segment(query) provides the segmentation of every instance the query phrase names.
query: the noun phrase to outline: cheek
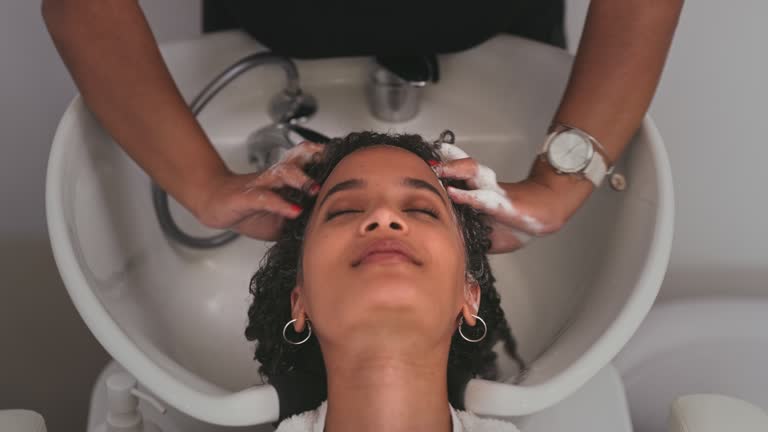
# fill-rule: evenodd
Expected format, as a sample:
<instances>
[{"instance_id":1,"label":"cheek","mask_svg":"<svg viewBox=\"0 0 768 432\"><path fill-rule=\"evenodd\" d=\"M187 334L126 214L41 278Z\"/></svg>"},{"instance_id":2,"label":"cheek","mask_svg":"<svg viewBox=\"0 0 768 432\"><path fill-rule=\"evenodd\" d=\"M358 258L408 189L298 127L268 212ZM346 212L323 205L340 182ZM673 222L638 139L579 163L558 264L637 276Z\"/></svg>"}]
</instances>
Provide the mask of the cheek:
<instances>
[{"instance_id":1,"label":"cheek","mask_svg":"<svg viewBox=\"0 0 768 432\"><path fill-rule=\"evenodd\" d=\"M431 256L435 259L430 267L429 272L435 283L429 284L434 291L433 295L435 299L445 300L445 306L452 310L460 306L463 302L465 263L465 252L463 247L455 238L445 237L442 240L434 239L428 242Z\"/></svg>"},{"instance_id":2,"label":"cheek","mask_svg":"<svg viewBox=\"0 0 768 432\"><path fill-rule=\"evenodd\" d=\"M340 301L343 288L339 279L336 275L346 263L345 246L338 233L328 232L315 232L306 234L302 262L304 302L305 308L312 319L319 319L332 313Z\"/></svg>"}]
</instances>

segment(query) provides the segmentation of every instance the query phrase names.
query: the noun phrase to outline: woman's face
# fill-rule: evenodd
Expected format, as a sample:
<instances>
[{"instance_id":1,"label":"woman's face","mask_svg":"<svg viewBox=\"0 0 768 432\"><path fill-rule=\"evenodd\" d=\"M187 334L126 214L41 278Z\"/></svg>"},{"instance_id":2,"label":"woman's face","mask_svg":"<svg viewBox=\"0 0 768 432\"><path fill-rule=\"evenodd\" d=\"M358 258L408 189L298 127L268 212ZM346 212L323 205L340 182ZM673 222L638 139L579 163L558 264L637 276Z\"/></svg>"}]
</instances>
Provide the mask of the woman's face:
<instances>
[{"instance_id":1,"label":"woman's face","mask_svg":"<svg viewBox=\"0 0 768 432\"><path fill-rule=\"evenodd\" d=\"M398 147L382 145L358 150L344 158L335 168L322 186L306 228L301 272L291 298L293 318L309 317L315 333L324 347L338 343L348 344L353 340L379 342L382 337L397 336L399 341L407 342L410 334L415 344L450 342L460 312L476 313L480 288L465 281L465 251L461 235L447 194L431 168L417 155ZM412 254L413 260L390 256L379 255L360 262L359 257L366 247L379 240L400 241ZM298 321L297 330L303 329L303 322Z\"/></svg>"}]
</instances>

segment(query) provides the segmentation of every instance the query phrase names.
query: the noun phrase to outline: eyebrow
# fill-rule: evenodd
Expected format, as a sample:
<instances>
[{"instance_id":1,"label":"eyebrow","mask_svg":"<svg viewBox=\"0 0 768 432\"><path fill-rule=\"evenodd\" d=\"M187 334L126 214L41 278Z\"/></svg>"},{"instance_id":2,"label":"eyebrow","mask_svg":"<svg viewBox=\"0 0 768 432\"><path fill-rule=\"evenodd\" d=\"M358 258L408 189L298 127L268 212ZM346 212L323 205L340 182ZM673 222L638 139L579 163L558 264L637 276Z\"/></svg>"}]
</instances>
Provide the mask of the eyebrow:
<instances>
[{"instance_id":1,"label":"eyebrow","mask_svg":"<svg viewBox=\"0 0 768 432\"><path fill-rule=\"evenodd\" d=\"M340 182L331 187L326 195L316 207L320 209L326 200L335 193L347 190L363 188L367 186L367 181L357 178ZM402 177L400 181L400 185L414 189L425 190L429 191L438 196L446 207L450 207L444 198L435 187L426 181L417 178L407 177Z\"/></svg>"}]
</instances>

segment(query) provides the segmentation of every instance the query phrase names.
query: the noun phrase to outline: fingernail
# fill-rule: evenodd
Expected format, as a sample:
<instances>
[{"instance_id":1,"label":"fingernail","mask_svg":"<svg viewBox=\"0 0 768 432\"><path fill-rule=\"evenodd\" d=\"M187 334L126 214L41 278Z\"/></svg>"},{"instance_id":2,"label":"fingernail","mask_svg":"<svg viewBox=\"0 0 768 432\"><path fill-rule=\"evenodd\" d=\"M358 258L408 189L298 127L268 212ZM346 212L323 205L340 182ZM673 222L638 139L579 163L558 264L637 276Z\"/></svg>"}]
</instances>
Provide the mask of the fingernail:
<instances>
[{"instance_id":1,"label":"fingernail","mask_svg":"<svg viewBox=\"0 0 768 432\"><path fill-rule=\"evenodd\" d=\"M319 190L320 186L317 181L316 181L312 179L308 179L303 185L301 189L301 190L306 192L307 193L313 194Z\"/></svg>"},{"instance_id":2,"label":"fingernail","mask_svg":"<svg viewBox=\"0 0 768 432\"><path fill-rule=\"evenodd\" d=\"M436 176L441 177L442 175L442 169L443 167L439 161L431 159L427 161L429 164L431 168L436 175Z\"/></svg>"},{"instance_id":3,"label":"fingernail","mask_svg":"<svg viewBox=\"0 0 768 432\"><path fill-rule=\"evenodd\" d=\"M302 207L299 206L295 204L292 204L291 207L294 212L299 213L303 210Z\"/></svg>"}]
</instances>

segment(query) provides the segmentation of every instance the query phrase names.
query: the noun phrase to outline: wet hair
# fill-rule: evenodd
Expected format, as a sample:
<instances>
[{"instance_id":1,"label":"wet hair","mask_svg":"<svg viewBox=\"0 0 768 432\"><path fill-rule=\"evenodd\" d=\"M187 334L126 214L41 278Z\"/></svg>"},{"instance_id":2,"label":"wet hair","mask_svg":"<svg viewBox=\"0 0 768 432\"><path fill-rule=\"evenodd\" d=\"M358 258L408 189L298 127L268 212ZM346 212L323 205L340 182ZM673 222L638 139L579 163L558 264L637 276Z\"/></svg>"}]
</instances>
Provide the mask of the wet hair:
<instances>
[{"instance_id":1,"label":"wet hair","mask_svg":"<svg viewBox=\"0 0 768 432\"><path fill-rule=\"evenodd\" d=\"M248 310L248 324L244 334L249 341L257 341L254 359L261 363L259 373L266 382L274 383L291 374L300 374L302 391L307 391L307 377L314 377L324 393L326 379L321 347L313 334L308 341L300 345L289 344L283 339L282 331L286 323L292 319L290 296L297 282L300 269L305 230L317 197L292 188L285 187L276 191L285 199L307 209L294 219L286 219L278 238L263 257L260 266L250 282L250 290L253 300ZM487 256L491 243L489 236L491 229L483 220L480 213L470 206L451 202L464 241L467 275L479 284L481 296L478 314L487 324L487 334L482 341L476 343L466 342L456 330L452 338L448 360L449 400L455 408L463 408L463 387L457 392L450 391L451 376L464 376L463 385L471 376L494 380L499 374L493 347L501 341L505 350L523 370L524 366L502 309ZM365 131L352 133L344 137L330 140L322 153L303 167L308 176L322 185L333 169L343 158L357 150L378 145L389 145L408 150L424 160L441 160L437 144L428 143L421 136L413 134L386 134ZM474 328L464 325L461 330L470 338L477 338L482 332L482 324L478 323ZM467 190L464 180L441 179L444 184ZM287 334L293 340L302 340L307 331L306 327L302 335L296 335L291 325ZM315 396L314 401L322 401L324 394Z\"/></svg>"}]
</instances>

